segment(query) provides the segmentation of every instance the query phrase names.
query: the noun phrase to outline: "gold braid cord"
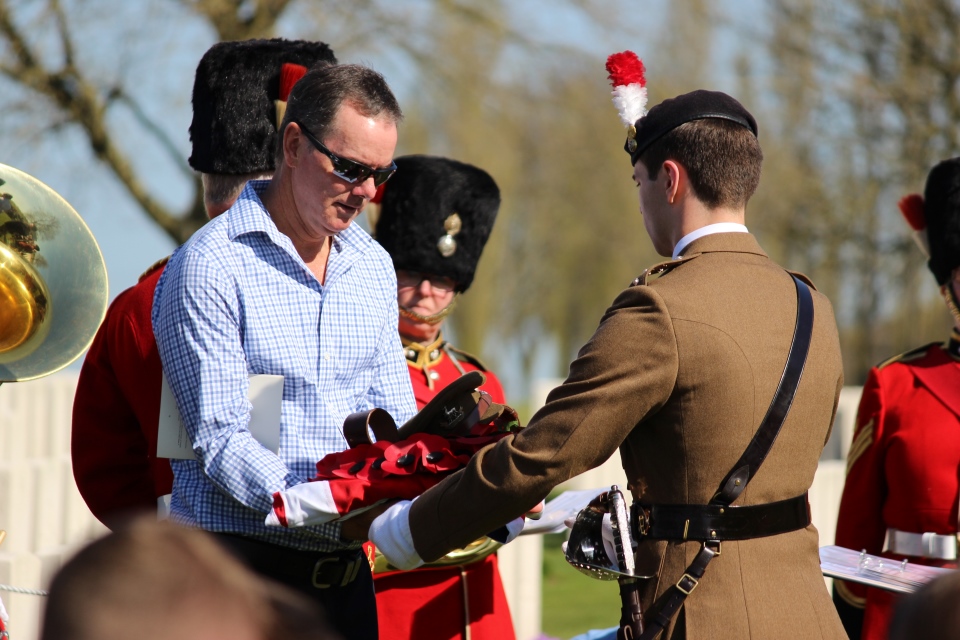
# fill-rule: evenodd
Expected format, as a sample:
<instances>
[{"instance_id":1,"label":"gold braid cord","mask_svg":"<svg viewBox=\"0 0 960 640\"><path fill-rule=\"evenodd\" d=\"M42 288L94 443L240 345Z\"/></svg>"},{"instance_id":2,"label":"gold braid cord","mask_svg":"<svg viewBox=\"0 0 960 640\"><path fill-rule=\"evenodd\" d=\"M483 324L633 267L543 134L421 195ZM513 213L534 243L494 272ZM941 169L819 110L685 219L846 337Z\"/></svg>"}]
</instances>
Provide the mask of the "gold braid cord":
<instances>
[{"instance_id":1,"label":"gold braid cord","mask_svg":"<svg viewBox=\"0 0 960 640\"><path fill-rule=\"evenodd\" d=\"M848 453L846 467L846 474L849 475L850 470L856 462L867 450L873 442L874 428L875 421L872 418L859 432L855 437Z\"/></svg>"},{"instance_id":2,"label":"gold braid cord","mask_svg":"<svg viewBox=\"0 0 960 640\"><path fill-rule=\"evenodd\" d=\"M952 287L949 283L942 286L941 287L940 291L955 322L955 326L960 327L960 309L958 309L958 302L955 298Z\"/></svg>"},{"instance_id":3,"label":"gold braid cord","mask_svg":"<svg viewBox=\"0 0 960 640\"><path fill-rule=\"evenodd\" d=\"M459 294L458 293L447 307L435 314L428 316L424 316L402 306L399 307L399 314L408 319L417 322L435 325L441 322L452 312L456 305Z\"/></svg>"}]
</instances>

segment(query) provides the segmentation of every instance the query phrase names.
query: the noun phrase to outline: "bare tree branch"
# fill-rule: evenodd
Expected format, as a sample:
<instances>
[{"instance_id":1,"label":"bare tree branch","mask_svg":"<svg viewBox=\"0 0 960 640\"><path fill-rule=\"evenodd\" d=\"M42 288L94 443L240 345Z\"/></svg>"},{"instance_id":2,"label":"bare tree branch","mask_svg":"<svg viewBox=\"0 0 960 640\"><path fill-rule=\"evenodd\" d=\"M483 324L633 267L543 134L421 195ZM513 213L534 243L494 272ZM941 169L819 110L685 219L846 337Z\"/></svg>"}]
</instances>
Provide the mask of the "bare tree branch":
<instances>
[{"instance_id":1,"label":"bare tree branch","mask_svg":"<svg viewBox=\"0 0 960 640\"><path fill-rule=\"evenodd\" d=\"M110 92L108 102L118 102L127 106L140 124L147 130L152 133L170 158L177 166L185 176L193 176L194 172L175 143L165 131L160 127L158 123L148 116L139 103L121 86L115 86Z\"/></svg>"},{"instance_id":2,"label":"bare tree branch","mask_svg":"<svg viewBox=\"0 0 960 640\"><path fill-rule=\"evenodd\" d=\"M277 20L290 3L290 0L259 0L255 2L247 2L243 0L181 0L183 4L198 14L207 18L216 30L221 41L269 37L273 34ZM244 15L245 10L250 13Z\"/></svg>"},{"instance_id":3,"label":"bare tree branch","mask_svg":"<svg viewBox=\"0 0 960 640\"><path fill-rule=\"evenodd\" d=\"M205 215L193 209L183 217L176 215L153 198L133 170L128 159L115 144L105 119L106 104L99 96L94 86L71 61L73 57L73 48L66 25L67 21L58 2L54 2L51 7L59 26L58 32L67 63L60 70L50 70L44 67L39 55L28 45L24 36L12 19L7 0L0 0L0 34L11 44L17 63L0 65L0 72L51 101L64 116L65 121L79 126L85 133L94 156L106 164L148 216L176 241L182 242L205 221Z\"/></svg>"},{"instance_id":4,"label":"bare tree branch","mask_svg":"<svg viewBox=\"0 0 960 640\"><path fill-rule=\"evenodd\" d=\"M75 56L74 47L70 35L68 27L68 21L64 13L60 0L51 0L51 10L54 16L61 43L63 47L64 63L67 68L73 68L75 64Z\"/></svg>"}]
</instances>

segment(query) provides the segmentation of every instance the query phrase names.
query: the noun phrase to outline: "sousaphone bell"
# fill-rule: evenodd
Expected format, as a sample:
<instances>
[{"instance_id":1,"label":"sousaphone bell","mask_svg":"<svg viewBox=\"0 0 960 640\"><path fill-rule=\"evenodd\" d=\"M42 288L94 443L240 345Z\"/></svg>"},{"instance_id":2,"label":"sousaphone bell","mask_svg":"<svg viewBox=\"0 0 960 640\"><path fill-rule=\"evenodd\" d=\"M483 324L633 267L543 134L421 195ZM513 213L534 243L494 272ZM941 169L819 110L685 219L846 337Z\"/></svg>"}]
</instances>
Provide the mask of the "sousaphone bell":
<instances>
[{"instance_id":1,"label":"sousaphone bell","mask_svg":"<svg viewBox=\"0 0 960 640\"><path fill-rule=\"evenodd\" d=\"M89 346L105 314L108 297L107 275L102 255L90 230L74 209L51 188L22 171L0 164L0 383L32 380L62 369L79 357Z\"/></svg>"}]
</instances>

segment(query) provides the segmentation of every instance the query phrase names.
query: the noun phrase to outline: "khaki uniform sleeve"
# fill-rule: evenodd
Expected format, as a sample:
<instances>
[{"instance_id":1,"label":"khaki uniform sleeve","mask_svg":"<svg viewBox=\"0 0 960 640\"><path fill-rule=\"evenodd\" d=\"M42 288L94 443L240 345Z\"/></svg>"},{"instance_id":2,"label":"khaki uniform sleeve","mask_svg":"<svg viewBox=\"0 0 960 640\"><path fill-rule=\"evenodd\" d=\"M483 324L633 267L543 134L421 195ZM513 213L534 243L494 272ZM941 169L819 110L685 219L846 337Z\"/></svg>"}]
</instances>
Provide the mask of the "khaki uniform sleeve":
<instances>
[{"instance_id":1,"label":"khaki uniform sleeve","mask_svg":"<svg viewBox=\"0 0 960 640\"><path fill-rule=\"evenodd\" d=\"M643 419L663 406L675 386L678 369L678 351L672 323L663 301L650 286L635 286L623 292L605 314L595 334L581 350L565 382L548 396L546 405L536 413L525 430L477 453L466 468L423 494L411 507L410 526L417 553L429 562L527 512L561 482L605 462L634 428L641 428Z\"/></svg>"}]
</instances>

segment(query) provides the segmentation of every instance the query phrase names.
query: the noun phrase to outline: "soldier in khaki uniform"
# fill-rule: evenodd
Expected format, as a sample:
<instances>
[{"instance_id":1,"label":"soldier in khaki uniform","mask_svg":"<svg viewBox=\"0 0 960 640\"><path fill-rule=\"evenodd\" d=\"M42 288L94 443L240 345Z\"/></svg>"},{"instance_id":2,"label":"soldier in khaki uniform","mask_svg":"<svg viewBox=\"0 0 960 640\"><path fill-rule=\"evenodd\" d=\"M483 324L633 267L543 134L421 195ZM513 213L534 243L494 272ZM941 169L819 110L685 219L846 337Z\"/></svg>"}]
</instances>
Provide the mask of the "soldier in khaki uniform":
<instances>
[{"instance_id":1,"label":"soldier in khaki uniform","mask_svg":"<svg viewBox=\"0 0 960 640\"><path fill-rule=\"evenodd\" d=\"M657 252L674 258L647 271L618 296L575 361L564 384L552 392L527 429L477 454L467 468L410 502L396 502L372 522L370 538L395 565L410 566L436 558L529 510L560 482L601 464L619 448L634 500L649 504L706 505L756 433L782 376L798 315L798 290L790 274L771 260L744 226L745 205L758 184L762 158L755 119L734 99L722 93L698 91L660 103L636 123L635 139L628 141L645 226ZM812 290L814 314L810 349L792 406L768 456L733 507L789 501L802 507L786 533L725 541L697 587L668 624L662 638L845 638L819 568L817 529L810 523L805 497L832 424L843 378L837 329L831 305L824 296ZM701 549L701 542L642 538L636 553L638 573L654 576L643 586L643 609L655 612Z\"/></svg>"}]
</instances>

